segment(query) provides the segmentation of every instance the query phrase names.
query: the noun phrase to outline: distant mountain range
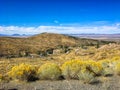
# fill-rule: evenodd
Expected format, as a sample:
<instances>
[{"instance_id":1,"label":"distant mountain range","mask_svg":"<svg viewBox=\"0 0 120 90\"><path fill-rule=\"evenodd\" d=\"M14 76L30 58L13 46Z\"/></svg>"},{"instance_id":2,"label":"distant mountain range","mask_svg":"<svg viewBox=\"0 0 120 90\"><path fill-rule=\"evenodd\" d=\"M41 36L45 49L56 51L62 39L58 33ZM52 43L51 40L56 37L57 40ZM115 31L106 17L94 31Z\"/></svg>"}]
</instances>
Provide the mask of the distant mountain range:
<instances>
[{"instance_id":1,"label":"distant mountain range","mask_svg":"<svg viewBox=\"0 0 120 90\"><path fill-rule=\"evenodd\" d=\"M85 34L87 33L83 33L79 34L64 34L64 35L77 37L81 38L85 38L96 39L120 39L120 33L112 34L101 34L89 33ZM10 35L6 34L0 34L0 37L27 37L37 35L35 34L30 34L32 35L28 34L27 35L25 34L14 34Z\"/></svg>"},{"instance_id":2,"label":"distant mountain range","mask_svg":"<svg viewBox=\"0 0 120 90\"><path fill-rule=\"evenodd\" d=\"M102 34L90 33L81 33L79 34L64 34L67 35L73 35L77 36L82 35L120 35L120 33L112 34ZM20 34L14 33L16 34L10 34L12 35L6 34L0 34L0 36L31 36L35 34Z\"/></svg>"},{"instance_id":3,"label":"distant mountain range","mask_svg":"<svg viewBox=\"0 0 120 90\"><path fill-rule=\"evenodd\" d=\"M20 34L14 34L10 35L6 34L0 34L0 37L25 37L32 36L32 35Z\"/></svg>"}]
</instances>

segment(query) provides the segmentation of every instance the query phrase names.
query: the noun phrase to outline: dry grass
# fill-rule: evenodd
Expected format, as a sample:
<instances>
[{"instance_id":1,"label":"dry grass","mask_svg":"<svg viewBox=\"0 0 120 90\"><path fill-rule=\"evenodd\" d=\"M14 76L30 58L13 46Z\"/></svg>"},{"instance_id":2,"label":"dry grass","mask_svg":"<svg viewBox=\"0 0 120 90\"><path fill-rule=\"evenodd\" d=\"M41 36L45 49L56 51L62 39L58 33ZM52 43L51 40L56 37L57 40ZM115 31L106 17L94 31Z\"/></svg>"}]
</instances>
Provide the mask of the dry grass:
<instances>
[{"instance_id":1,"label":"dry grass","mask_svg":"<svg viewBox=\"0 0 120 90\"><path fill-rule=\"evenodd\" d=\"M82 39L69 36L62 35L58 34L48 33L43 33L45 34L41 34L34 36L26 38L21 38L5 37L0 37L0 57L15 57L26 56L26 55L31 53L38 54L41 52L45 52L47 50L51 49L60 48L61 46L63 47L70 46L68 47L73 46L71 47L77 46L81 46L85 45L84 46L88 45L95 46L99 43L98 42L97 40L87 39ZM99 41L100 46L101 45L110 43L110 40L109 42L107 41Z\"/></svg>"},{"instance_id":2,"label":"dry grass","mask_svg":"<svg viewBox=\"0 0 120 90\"><path fill-rule=\"evenodd\" d=\"M46 57L36 58L23 57L19 58L11 58L7 59L3 58L0 58L0 73L4 74L4 73L8 71L12 66L17 65L21 63L25 63L37 66L40 66L45 63L49 63L49 62L58 64L59 66L65 62L71 60L96 60L94 61L101 60L105 60L105 59L113 61L111 60L119 59L120 61L120 45L114 44L111 45L107 45L103 46L102 47L98 49L94 48L94 45L93 47L89 47L88 49L77 48L73 48L73 50L72 50L68 53L63 53L56 55L51 55ZM100 53L104 53L105 55L103 59L103 55ZM98 55L100 56L95 56ZM113 45L113 49L112 47Z\"/></svg>"}]
</instances>

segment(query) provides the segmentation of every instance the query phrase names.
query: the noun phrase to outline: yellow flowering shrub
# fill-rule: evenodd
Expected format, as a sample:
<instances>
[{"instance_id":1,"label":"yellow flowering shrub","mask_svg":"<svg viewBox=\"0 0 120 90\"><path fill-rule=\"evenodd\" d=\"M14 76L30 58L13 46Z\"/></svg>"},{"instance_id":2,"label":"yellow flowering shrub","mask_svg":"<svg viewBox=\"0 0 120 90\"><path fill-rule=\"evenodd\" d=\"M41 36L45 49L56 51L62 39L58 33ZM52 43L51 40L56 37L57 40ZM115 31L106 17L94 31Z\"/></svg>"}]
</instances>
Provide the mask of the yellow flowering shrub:
<instances>
[{"instance_id":1,"label":"yellow flowering shrub","mask_svg":"<svg viewBox=\"0 0 120 90\"><path fill-rule=\"evenodd\" d=\"M74 60L70 60L72 61L68 61L63 64L61 68L62 70L62 76L63 74L64 78L69 79L77 79L82 80L86 82L91 82L94 78L95 80L95 78L99 73L100 75L102 71L102 67L100 63L98 62L92 61L88 61Z\"/></svg>"},{"instance_id":2,"label":"yellow flowering shrub","mask_svg":"<svg viewBox=\"0 0 120 90\"><path fill-rule=\"evenodd\" d=\"M96 75L100 75L101 74L103 69L101 63L100 62L96 62L91 60L87 61L85 61L85 65L87 70L89 70L89 71L94 73Z\"/></svg>"},{"instance_id":3,"label":"yellow flowering shrub","mask_svg":"<svg viewBox=\"0 0 120 90\"><path fill-rule=\"evenodd\" d=\"M97 75L101 75L101 73L103 69L100 63L98 62L93 61L89 60L91 61L84 61L85 63L84 64L84 68L82 68L82 69L78 74L79 80L82 80L87 83L91 83L95 81L96 81L96 77Z\"/></svg>"},{"instance_id":4,"label":"yellow flowering shrub","mask_svg":"<svg viewBox=\"0 0 120 90\"><path fill-rule=\"evenodd\" d=\"M62 73L62 75L65 77L63 78L70 79L78 79L78 74L83 67L83 63L85 62L78 60L73 60L65 62L61 67Z\"/></svg>"},{"instance_id":5,"label":"yellow flowering shrub","mask_svg":"<svg viewBox=\"0 0 120 90\"><path fill-rule=\"evenodd\" d=\"M12 67L11 71L8 72L9 77L12 77L10 78L20 80L27 81L31 81L35 79L36 77L36 68L34 66L27 64L23 64L22 62L22 64Z\"/></svg>"},{"instance_id":6,"label":"yellow flowering shrub","mask_svg":"<svg viewBox=\"0 0 120 90\"><path fill-rule=\"evenodd\" d=\"M59 79L59 78L61 75L61 70L58 65L57 65L53 63L45 63L47 64L43 64L38 70L38 74L37 72L39 79L46 79L55 80Z\"/></svg>"},{"instance_id":7,"label":"yellow flowering shrub","mask_svg":"<svg viewBox=\"0 0 120 90\"><path fill-rule=\"evenodd\" d=\"M116 66L120 61L120 56L116 56L111 59L111 64L113 65L111 65L114 69Z\"/></svg>"},{"instance_id":8,"label":"yellow flowering shrub","mask_svg":"<svg viewBox=\"0 0 120 90\"><path fill-rule=\"evenodd\" d=\"M116 74L120 75L120 61L116 66L115 68Z\"/></svg>"}]
</instances>

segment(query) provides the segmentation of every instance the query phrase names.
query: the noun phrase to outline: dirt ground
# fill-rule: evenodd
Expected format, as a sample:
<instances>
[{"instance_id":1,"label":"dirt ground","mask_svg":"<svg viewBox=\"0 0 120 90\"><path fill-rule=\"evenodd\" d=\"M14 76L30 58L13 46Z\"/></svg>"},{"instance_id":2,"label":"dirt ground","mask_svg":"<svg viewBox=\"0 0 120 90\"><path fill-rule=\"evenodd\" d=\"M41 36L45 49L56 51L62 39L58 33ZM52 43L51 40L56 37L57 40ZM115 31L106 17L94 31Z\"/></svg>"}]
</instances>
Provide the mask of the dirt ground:
<instances>
[{"instance_id":1,"label":"dirt ground","mask_svg":"<svg viewBox=\"0 0 120 90\"><path fill-rule=\"evenodd\" d=\"M30 83L24 82L12 81L8 83L6 81L6 83L4 82L0 83L0 90L120 90L120 76L111 76L113 77L108 77L108 79L103 80L103 82L96 83L92 84L86 84L82 82L81 82L78 80L65 80L57 81L53 81L45 80L47 81L42 80L33 82L28 82Z\"/></svg>"}]
</instances>

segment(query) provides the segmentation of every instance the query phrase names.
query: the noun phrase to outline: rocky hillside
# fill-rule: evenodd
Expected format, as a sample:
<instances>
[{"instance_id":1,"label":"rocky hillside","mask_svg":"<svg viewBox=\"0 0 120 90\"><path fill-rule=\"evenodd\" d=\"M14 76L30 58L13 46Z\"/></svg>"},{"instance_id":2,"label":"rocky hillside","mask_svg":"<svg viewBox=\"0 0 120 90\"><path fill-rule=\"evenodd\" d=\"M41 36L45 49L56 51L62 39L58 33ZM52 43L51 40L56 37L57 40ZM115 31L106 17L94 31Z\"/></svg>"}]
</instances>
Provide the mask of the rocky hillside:
<instances>
[{"instance_id":1,"label":"rocky hillside","mask_svg":"<svg viewBox=\"0 0 120 90\"><path fill-rule=\"evenodd\" d=\"M110 43L114 43L113 42L93 40L91 39L78 38L70 36L63 35L59 34L47 33L41 33L43 34L39 34L31 37L25 38L6 37L0 37L0 57L18 57L27 56L31 54L35 54L40 55L40 54L45 55L48 53L53 53L51 52L55 49L57 49L61 48L65 50L69 48L70 47L79 47L90 46L94 46L99 47L97 46L106 44Z\"/></svg>"}]
</instances>

